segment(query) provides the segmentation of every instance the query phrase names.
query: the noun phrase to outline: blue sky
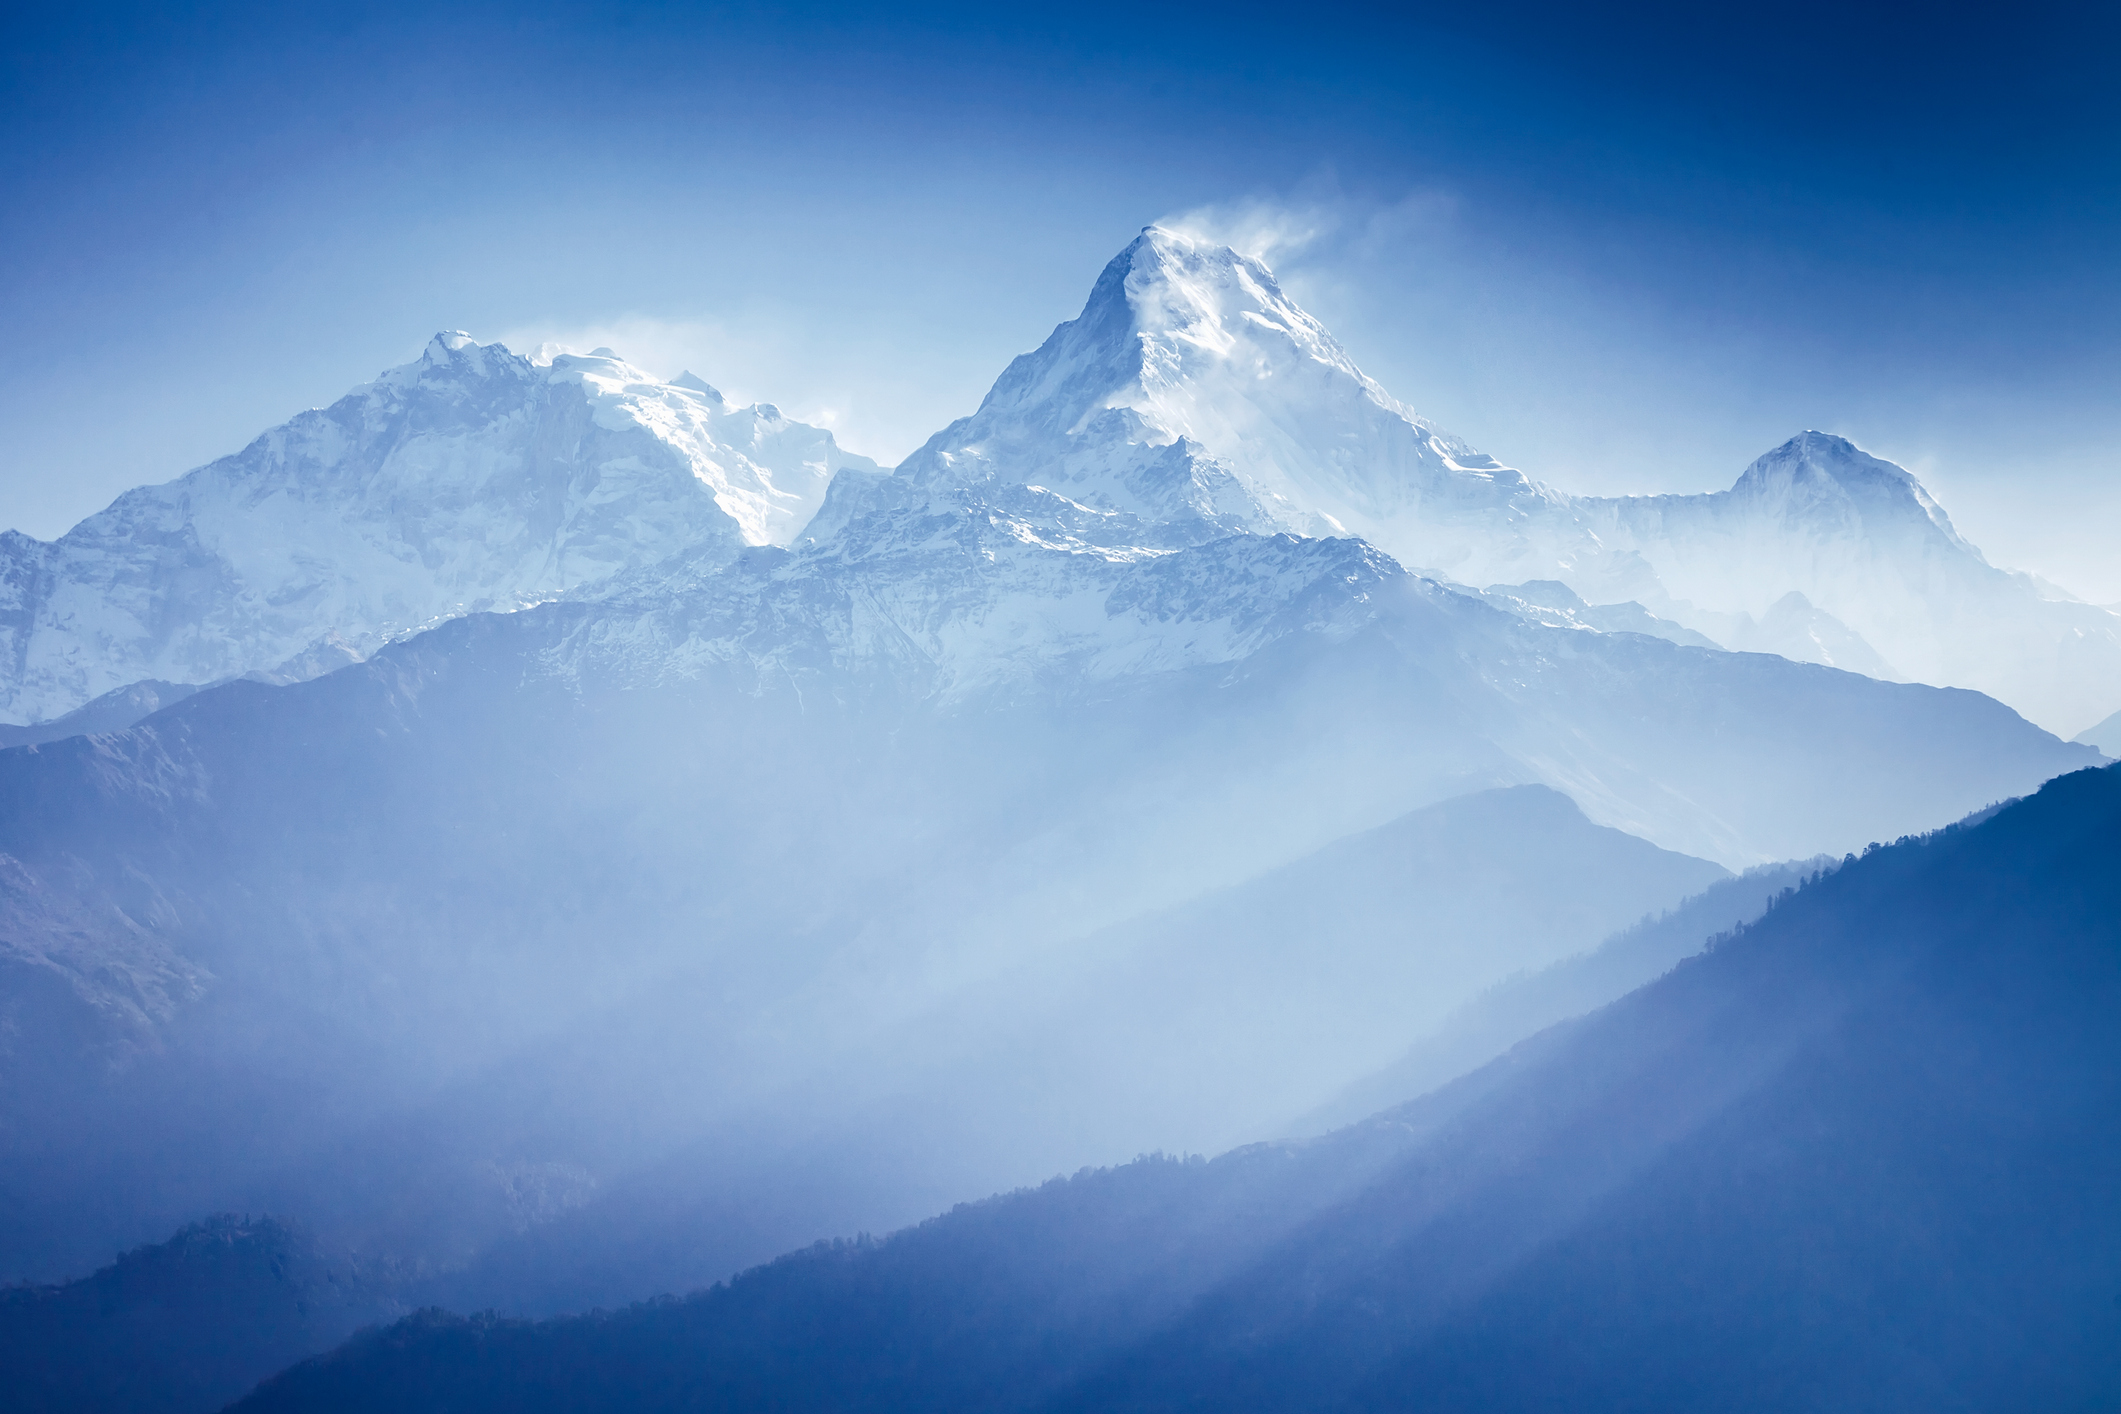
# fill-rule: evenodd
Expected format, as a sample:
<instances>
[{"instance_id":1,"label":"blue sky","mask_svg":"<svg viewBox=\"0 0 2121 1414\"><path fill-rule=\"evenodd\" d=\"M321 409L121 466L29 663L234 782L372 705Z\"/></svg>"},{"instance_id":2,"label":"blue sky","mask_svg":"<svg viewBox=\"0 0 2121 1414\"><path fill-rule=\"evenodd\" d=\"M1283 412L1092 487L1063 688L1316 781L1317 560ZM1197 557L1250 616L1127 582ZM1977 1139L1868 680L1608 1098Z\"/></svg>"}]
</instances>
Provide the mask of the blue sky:
<instances>
[{"instance_id":1,"label":"blue sky","mask_svg":"<svg viewBox=\"0 0 2121 1414\"><path fill-rule=\"evenodd\" d=\"M1839 431L1918 470L1992 559L2045 572L2088 598L2121 601L2121 96L2113 82L2121 23L2098 7L1871 9L1803 3L1728 15L1674 4L1597 8L1520 2L1480 6L950 7L624 6L12 7L0 70L0 309L15 356L0 389L0 522L49 537L129 485L168 478L408 357L443 326L515 342L606 343L665 376L681 368L834 425L849 445L890 461L973 404L1005 362L1076 311L1099 267L1149 220L1178 219L1253 243L1386 387L1445 426L1561 487L1608 492L1710 489L1804 426Z\"/></svg>"}]
</instances>

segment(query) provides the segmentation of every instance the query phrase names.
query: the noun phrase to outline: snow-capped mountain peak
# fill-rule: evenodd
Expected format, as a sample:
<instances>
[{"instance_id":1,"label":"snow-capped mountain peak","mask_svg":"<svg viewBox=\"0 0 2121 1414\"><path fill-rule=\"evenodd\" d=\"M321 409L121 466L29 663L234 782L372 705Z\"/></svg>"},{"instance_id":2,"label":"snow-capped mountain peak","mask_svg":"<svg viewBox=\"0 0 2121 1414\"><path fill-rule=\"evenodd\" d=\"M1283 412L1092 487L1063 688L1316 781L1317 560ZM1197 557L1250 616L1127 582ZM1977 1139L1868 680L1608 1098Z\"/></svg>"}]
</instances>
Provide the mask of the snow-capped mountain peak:
<instances>
[{"instance_id":1,"label":"snow-capped mountain peak","mask_svg":"<svg viewBox=\"0 0 2121 1414\"><path fill-rule=\"evenodd\" d=\"M666 383L605 347L537 362L454 330L437 333L418 358L167 486L137 489L54 544L0 536L0 718L41 722L141 679L190 684L297 661L328 634L355 653L451 615L594 592L618 578L651 588L683 557L686 582L716 574L746 547L808 545L798 559L930 575L943 550L971 605L1021 551L1027 604L1056 585L1039 550L1077 551L1088 575L1236 535L1359 536L1405 565L1471 585L1565 583L1602 622L1648 621L1725 645L1996 692L2059 727L2094 719L2121 696L2121 618L1988 566L1913 475L1833 435L1808 431L1759 459L1730 490L1706 495L1602 498L1563 495L1440 431L1381 388L1256 258L1153 225L1104 266L1079 314L1008 366L975 412L946 428L889 474L766 402L741 408L691 372Z\"/></svg>"},{"instance_id":2,"label":"snow-capped mountain peak","mask_svg":"<svg viewBox=\"0 0 2121 1414\"><path fill-rule=\"evenodd\" d=\"M811 518L837 470L875 464L839 449L828 432L790 420L769 403L738 409L702 382L665 384L606 349L540 364L460 331L441 331L417 358L259 437L247 448L164 485L137 488L51 544L13 535L0 540L0 718L23 723L55 718L108 691L147 679L190 684L282 667L330 636L362 655L394 636L464 612L512 608L569 593L676 555L725 561L748 545L788 544Z\"/></svg>"},{"instance_id":3,"label":"snow-capped mountain peak","mask_svg":"<svg viewBox=\"0 0 2121 1414\"><path fill-rule=\"evenodd\" d=\"M1105 267L1078 318L1060 325L1041 347L1012 361L975 414L948 427L904 463L900 473L922 486L1030 485L1048 489L1078 506L1121 515L1183 537L1239 531L1362 535L1414 564L1451 566L1473 552L1455 523L1471 512L1555 498L1523 476L1416 417L1364 373L1319 322L1287 296L1264 264L1223 246L1152 225Z\"/></svg>"},{"instance_id":4,"label":"snow-capped mountain peak","mask_svg":"<svg viewBox=\"0 0 2121 1414\"><path fill-rule=\"evenodd\" d=\"M1888 535L1934 536L1963 553L1980 554L1959 536L1946 513L1912 473L1893 463L1865 453L1847 438L1809 429L1757 459L1740 477L1730 492L1734 500L1751 504L1757 513L1789 519L1844 521L1849 530L1876 538Z\"/></svg>"},{"instance_id":5,"label":"snow-capped mountain peak","mask_svg":"<svg viewBox=\"0 0 2121 1414\"><path fill-rule=\"evenodd\" d=\"M1758 459L1729 490L1702 495L1579 498L1540 484L1440 431L1383 390L1257 260L1177 231L1148 227L1102 270L1080 314L1006 369L976 413L943 430L890 477L848 483L816 524L822 536L889 503L903 509L968 497L1052 542L1174 547L1240 531L1360 536L1408 565L1473 586L1550 580L1565 583L1593 606L1634 603L1713 641L1874 673L1990 690L2057 727L2091 719L2121 688L2121 620L1989 566L1914 475L1836 435L1809 430Z\"/></svg>"},{"instance_id":6,"label":"snow-capped mountain peak","mask_svg":"<svg viewBox=\"0 0 2121 1414\"><path fill-rule=\"evenodd\" d=\"M416 360L383 371L374 381L354 391L385 398L406 389L423 388L430 390L462 389L495 381L526 382L536 375L536 367L526 359L518 359L501 345L482 346L463 330L445 330L434 334Z\"/></svg>"},{"instance_id":7,"label":"snow-capped mountain peak","mask_svg":"<svg viewBox=\"0 0 2121 1414\"><path fill-rule=\"evenodd\" d=\"M1106 266L1079 317L1061 326L1040 350L1015 361L990 392L981 412L1057 417L1078 434L1100 411L1131 407L1171 437L1191 436L1205 445L1226 440L1210 422L1196 430L1187 408L1205 401L1198 390L1204 385L1265 382L1293 355L1321 363L1382 404L1398 407L1357 369L1322 326L1285 297L1266 266L1235 251L1151 226Z\"/></svg>"}]
</instances>

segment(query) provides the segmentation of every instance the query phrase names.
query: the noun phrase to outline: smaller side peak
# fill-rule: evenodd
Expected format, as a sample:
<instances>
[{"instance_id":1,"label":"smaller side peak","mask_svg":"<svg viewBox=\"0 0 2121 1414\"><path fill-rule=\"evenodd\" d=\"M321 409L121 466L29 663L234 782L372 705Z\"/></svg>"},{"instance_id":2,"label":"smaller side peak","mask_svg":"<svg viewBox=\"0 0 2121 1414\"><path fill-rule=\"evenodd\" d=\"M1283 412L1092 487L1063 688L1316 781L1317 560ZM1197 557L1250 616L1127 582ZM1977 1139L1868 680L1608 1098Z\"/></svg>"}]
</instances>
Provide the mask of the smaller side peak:
<instances>
[{"instance_id":1,"label":"smaller side peak","mask_svg":"<svg viewBox=\"0 0 2121 1414\"><path fill-rule=\"evenodd\" d=\"M1740 478L1740 486L1791 480L1809 473L1839 482L1882 479L1909 485L1918 484L1912 473L1894 463L1871 455L1845 436L1814 430L1805 430L1756 460Z\"/></svg>"},{"instance_id":2,"label":"smaller side peak","mask_svg":"<svg viewBox=\"0 0 2121 1414\"><path fill-rule=\"evenodd\" d=\"M544 345L540 351L551 350L549 366L556 369L571 369L578 370L608 368L615 365L620 368L631 369L624 359L607 346L601 346L586 353L569 350L560 346Z\"/></svg>"},{"instance_id":3,"label":"smaller side peak","mask_svg":"<svg viewBox=\"0 0 2121 1414\"><path fill-rule=\"evenodd\" d=\"M663 384L662 380L631 364L607 346L600 346L586 353L562 352L553 354L549 366L552 378L586 377L606 383L635 384Z\"/></svg>"},{"instance_id":4,"label":"smaller side peak","mask_svg":"<svg viewBox=\"0 0 2121 1414\"><path fill-rule=\"evenodd\" d=\"M715 405L726 407L728 401L721 391L687 369L671 380L671 385L701 394Z\"/></svg>"},{"instance_id":5,"label":"smaller side peak","mask_svg":"<svg viewBox=\"0 0 2121 1414\"><path fill-rule=\"evenodd\" d=\"M1962 540L1942 508L1913 473L1898 464L1866 452L1847 437L1811 429L1797 435L1751 464L1732 487L1733 496L1771 500L1793 498L1798 502L1867 505L1869 516L1888 506L1928 522L1951 543L1977 556L1979 552Z\"/></svg>"},{"instance_id":6,"label":"smaller side peak","mask_svg":"<svg viewBox=\"0 0 2121 1414\"><path fill-rule=\"evenodd\" d=\"M432 336L420 357L409 363L384 370L378 377L377 387L403 387L435 381L449 385L465 379L482 380L528 371L529 361L519 358L501 343L481 344L463 330L444 330Z\"/></svg>"},{"instance_id":7,"label":"smaller side peak","mask_svg":"<svg viewBox=\"0 0 2121 1414\"><path fill-rule=\"evenodd\" d=\"M431 363L448 363L454 354L467 348L478 348L476 341L464 330L445 330L435 334L426 348L425 356Z\"/></svg>"}]
</instances>

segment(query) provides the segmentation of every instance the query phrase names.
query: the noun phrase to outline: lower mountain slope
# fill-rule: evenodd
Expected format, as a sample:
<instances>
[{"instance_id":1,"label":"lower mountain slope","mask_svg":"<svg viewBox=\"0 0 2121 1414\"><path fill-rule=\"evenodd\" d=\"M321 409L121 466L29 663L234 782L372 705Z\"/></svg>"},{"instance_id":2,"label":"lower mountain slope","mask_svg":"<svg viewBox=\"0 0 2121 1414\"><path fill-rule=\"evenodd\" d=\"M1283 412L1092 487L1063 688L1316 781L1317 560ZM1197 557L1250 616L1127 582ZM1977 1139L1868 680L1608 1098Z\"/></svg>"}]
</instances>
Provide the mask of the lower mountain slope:
<instances>
[{"instance_id":1,"label":"lower mountain slope","mask_svg":"<svg viewBox=\"0 0 2121 1414\"><path fill-rule=\"evenodd\" d=\"M949 1194L945 1176L994 1184L1166 1146L1206 1151L1285 1130L1290 1118L1395 1053L1432 1018L1508 971L1590 948L1604 936L1725 875L1719 867L1590 823L1568 798L1541 786L1523 786L1457 797L1340 842L1244 883L1101 931L991 973L884 1028L781 1102L789 1111L841 1117L782 1164L770 1187L735 1188L720 1133L602 1188L574 1211L498 1242L466 1268L417 1289L437 1304L538 1313L622 1303L650 1290L681 1289L729 1270L728 1213L769 1211L786 1202L791 1172L817 1191L842 1174L841 1212L856 1213L858 1188Z\"/></svg>"},{"instance_id":2,"label":"lower mountain slope","mask_svg":"<svg viewBox=\"0 0 2121 1414\"><path fill-rule=\"evenodd\" d=\"M1078 1409L1880 1409L2107 1408L2121 1385L2121 1134L2121 1051L2111 1023L2121 1000L2121 771L2072 773L1985 818L1871 851L1783 897L1763 919L1609 1008L1552 1030L1435 1095L1305 1145L1255 1146L1211 1162L1146 1160L966 1207L886 1239L819 1246L690 1297L546 1323L420 1315L282 1373L235 1407L250 1414L281 1410Z\"/></svg>"},{"instance_id":3,"label":"lower mountain slope","mask_svg":"<svg viewBox=\"0 0 2121 1414\"><path fill-rule=\"evenodd\" d=\"M886 1043L985 983L1115 924L1257 876L1352 832L1480 788L1538 782L1570 794L1594 821L1724 864L1842 849L1960 814L2088 759L1987 698L1636 636L1547 628L1414 576L1357 542L1239 535L1170 550L1098 547L1028 487L1023 503L940 499L870 509L829 543L663 572L599 599L460 619L323 678L283 688L241 682L193 695L126 731L0 752L1 1136L0 1272L50 1279L215 1210L290 1211L336 1237L453 1266L683 1152L711 1153L730 1194L702 1281L825 1231L895 1226L960 1192L1006 1187L1050 1168L959 1168L960 1152L865 1131L857 1097L893 1089L927 1053ZM1119 1110L1062 1072L1084 1116ZM1036 998L1014 996L987 1020L1002 1035ZM1007 1158L1024 1132L1005 1121L982 1152ZM1115 1119L1091 1156L1133 1153ZM1308 1109L1352 1076L1276 1104Z\"/></svg>"},{"instance_id":4,"label":"lower mountain slope","mask_svg":"<svg viewBox=\"0 0 2121 1414\"><path fill-rule=\"evenodd\" d=\"M1659 976L1721 937L1759 918L1784 891L1825 870L1838 867L1841 861L1820 855L1812 860L1761 866L1715 884L1675 906L1601 940L1596 947L1515 973L1454 1008L1388 1063L1354 1083L1289 1129L1290 1135L1313 1135L1339 1128L1433 1090L1503 1054L1520 1041L1559 1022L1596 1010Z\"/></svg>"},{"instance_id":5,"label":"lower mountain slope","mask_svg":"<svg viewBox=\"0 0 2121 1414\"><path fill-rule=\"evenodd\" d=\"M1384 1063L1496 980L1591 950L1607 937L1730 876L1712 863L1659 849L1621 831L1593 825L1569 798L1545 786L1517 786L1458 797L1341 841L1246 882L1099 931L970 990L922 1023L953 1039L960 1057L976 1050L984 1108L995 1118L1052 1086L1043 1076L1081 1076L1081 1096L1040 1125L1055 1168L1092 1149L1090 1128L1059 1145L1072 1111L1095 1094L1100 1128L1125 1111L1134 1114L1127 1150L1217 1151L1263 1135L1280 1134L1317 1096ZM995 1035L981 1018L1008 1015L1008 1035ZM1035 1008L1002 1005L1009 994L1038 998Z\"/></svg>"}]
</instances>

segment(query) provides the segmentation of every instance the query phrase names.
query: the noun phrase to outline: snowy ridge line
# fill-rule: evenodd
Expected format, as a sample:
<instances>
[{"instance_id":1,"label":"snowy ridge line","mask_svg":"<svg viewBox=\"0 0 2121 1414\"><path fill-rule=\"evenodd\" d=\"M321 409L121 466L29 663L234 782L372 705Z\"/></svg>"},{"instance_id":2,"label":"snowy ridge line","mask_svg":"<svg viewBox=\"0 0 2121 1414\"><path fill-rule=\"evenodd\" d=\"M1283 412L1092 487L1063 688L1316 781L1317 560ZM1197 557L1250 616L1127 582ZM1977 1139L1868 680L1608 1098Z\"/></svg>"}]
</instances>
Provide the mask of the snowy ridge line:
<instances>
[{"instance_id":1,"label":"snowy ridge line","mask_svg":"<svg viewBox=\"0 0 2121 1414\"><path fill-rule=\"evenodd\" d=\"M678 554L730 557L746 545L788 542L806 524L838 469L876 466L837 447L828 432L789 420L769 403L738 409L696 377L665 385L607 352L556 357L548 367L452 331L435 337L421 358L264 434L245 449L163 485L133 490L53 543L0 536L0 719L44 721L141 679L193 684L276 670L334 636L356 657L461 613L512 610L555 598Z\"/></svg>"},{"instance_id":2,"label":"snowy ridge line","mask_svg":"<svg viewBox=\"0 0 2121 1414\"><path fill-rule=\"evenodd\" d=\"M1360 536L1405 564L1470 587L1555 582L1600 615L1669 637L1993 694L2055 729L2075 730L2121 704L2121 617L1989 564L1912 474L1830 434L1806 431L1755 461L1727 491L1691 496L1581 498L1542 484L1421 419L1369 378L1318 322L1289 300L1263 263L1153 226L1105 268L1080 315L1009 366L976 412L937 434L880 487L819 515L819 535L849 535L862 514L973 490L991 503L1033 486L1068 502L1068 514L1025 512L1075 534L1161 546L1191 544L1233 532Z\"/></svg>"},{"instance_id":3,"label":"snowy ridge line","mask_svg":"<svg viewBox=\"0 0 2121 1414\"><path fill-rule=\"evenodd\" d=\"M766 403L739 409L691 374L662 384L605 349L539 364L457 332L437 336L421 358L171 484L133 491L53 544L0 536L0 720L47 721L132 682L203 683L292 665L329 640L354 657L456 615L569 599L681 599L722 573L803 578L813 594L870 604L881 638L788 624L807 652L851 653L857 643L935 663L951 684L1012 678L1034 662L1142 672L1243 646L1147 649L1096 610L1083 561L1138 565L1234 538L1360 539L1394 561L1537 621L1794 658L1864 674L1989 692L2061 735L2106 718L2121 701L2121 616L1988 564L1912 474L1833 435L1807 431L1759 459L1726 491L1687 496L1581 498L1545 485L1440 430L1382 389L1256 259L1150 226L1101 272L1081 313L1005 369L974 414L950 424L888 474ZM693 624L670 642L680 676L707 661L791 661L797 644L772 645L757 587L731 592L726 630ZM1231 583L1197 590L1242 595L1242 552L1219 561ZM862 567L860 592L836 584L829 566Z\"/></svg>"}]
</instances>

